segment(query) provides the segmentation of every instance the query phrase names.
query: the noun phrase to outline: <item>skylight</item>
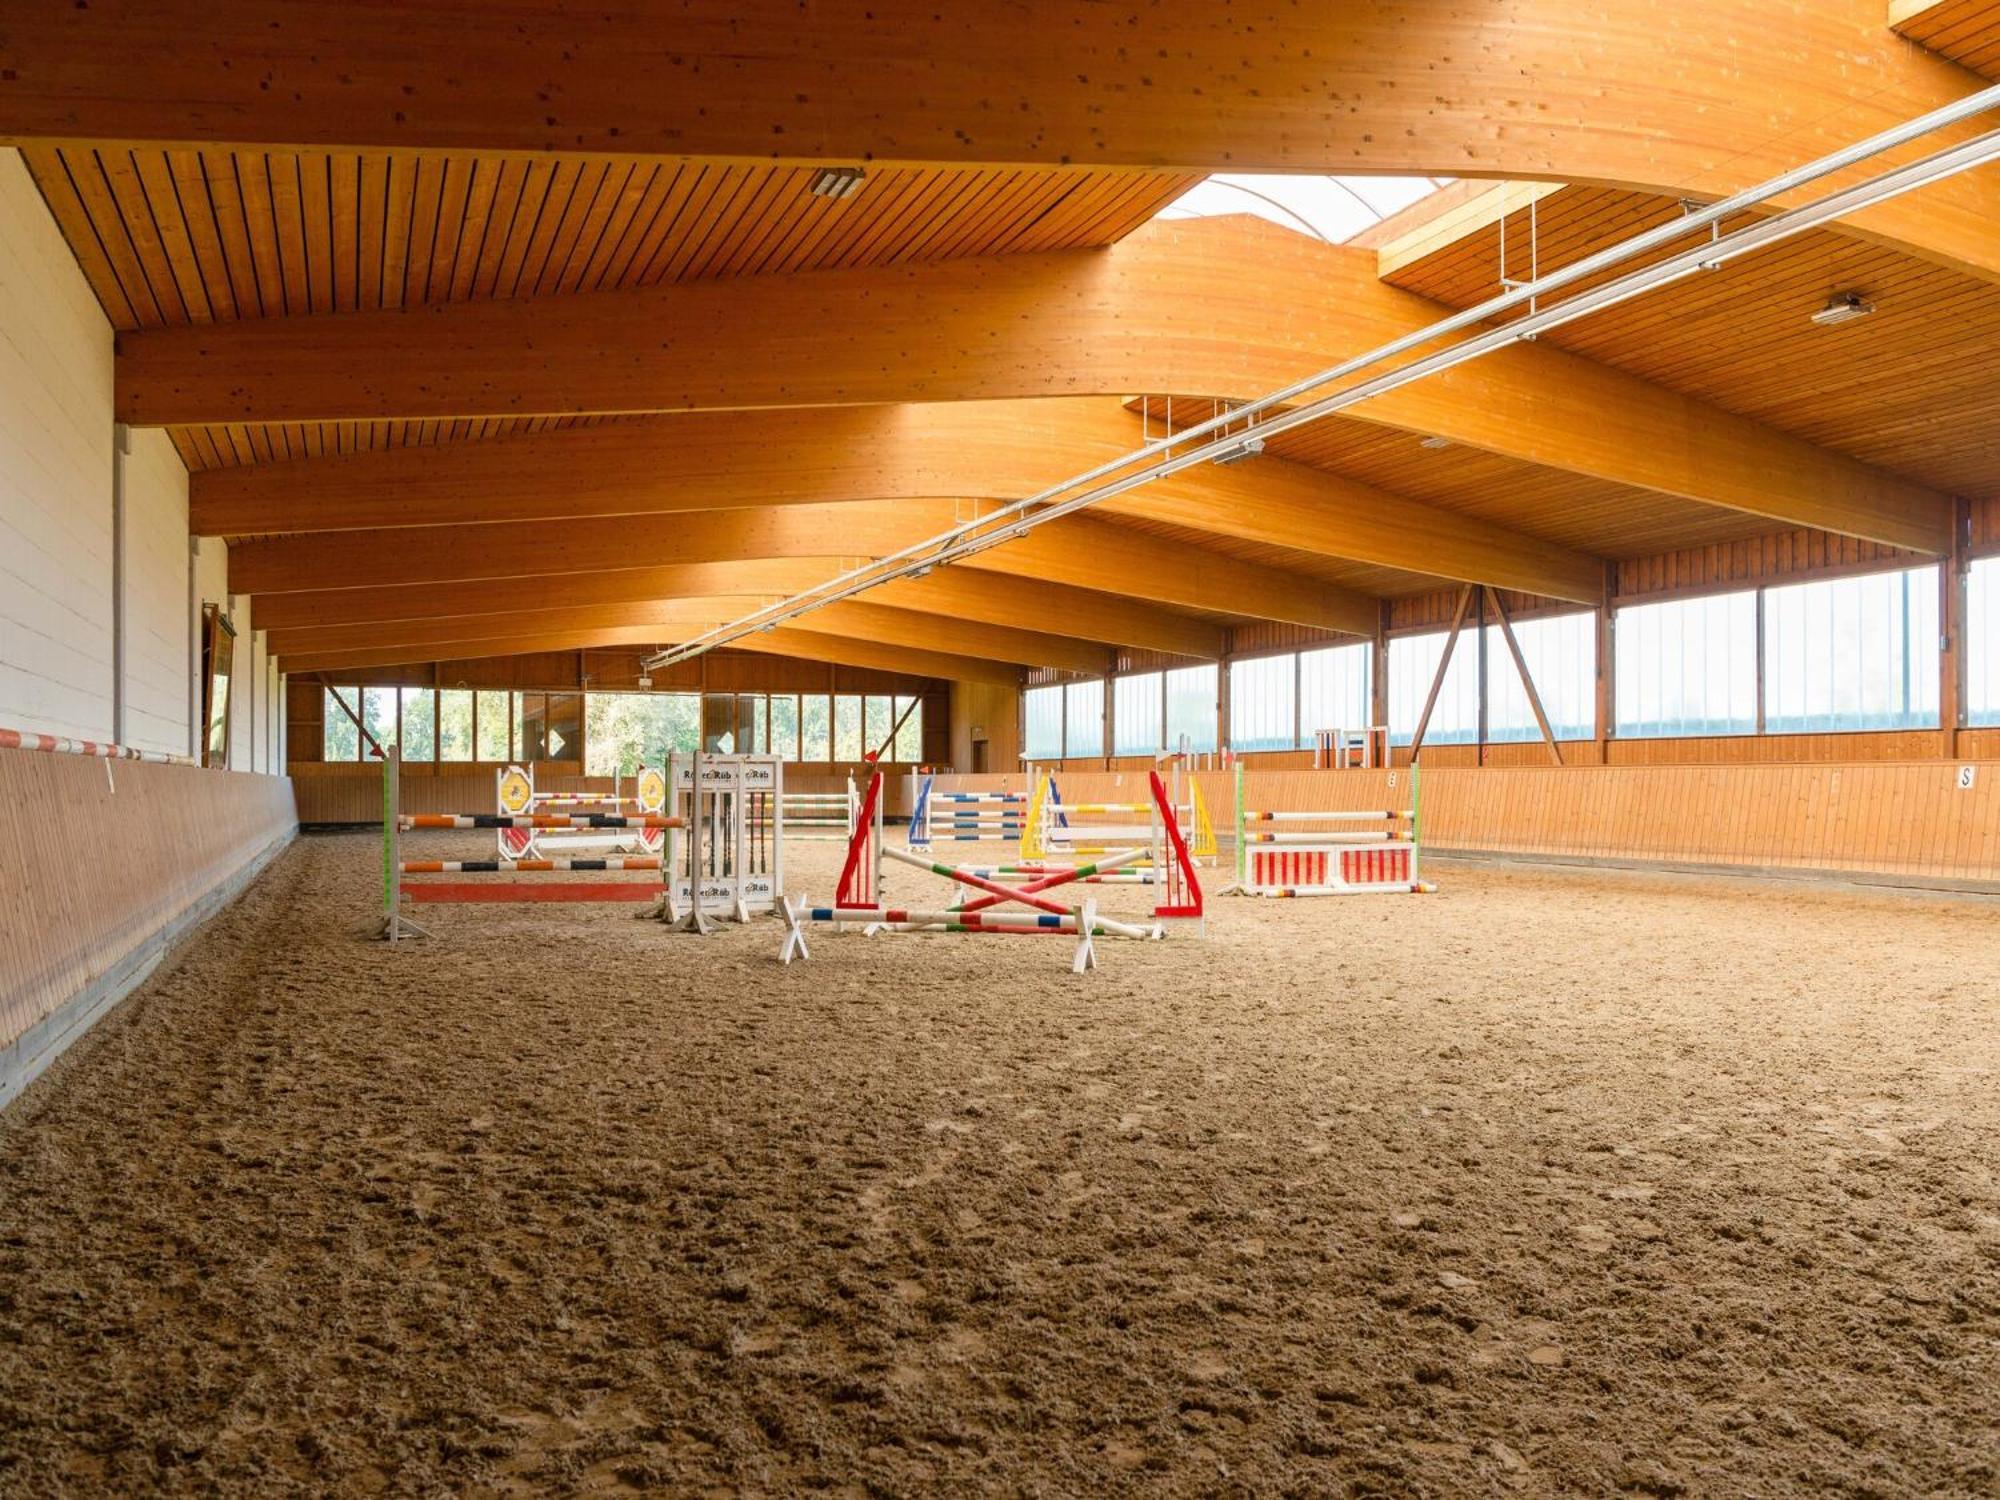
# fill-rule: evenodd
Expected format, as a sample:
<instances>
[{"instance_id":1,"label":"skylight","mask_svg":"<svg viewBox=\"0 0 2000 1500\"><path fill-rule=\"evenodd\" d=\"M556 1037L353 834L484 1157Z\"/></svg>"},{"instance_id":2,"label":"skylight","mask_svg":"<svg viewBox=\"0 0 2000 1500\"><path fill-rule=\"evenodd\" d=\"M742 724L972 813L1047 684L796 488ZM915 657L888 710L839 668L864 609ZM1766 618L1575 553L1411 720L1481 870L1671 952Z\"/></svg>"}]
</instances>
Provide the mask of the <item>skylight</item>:
<instances>
[{"instance_id":1,"label":"skylight","mask_svg":"<svg viewBox=\"0 0 2000 1500\"><path fill-rule=\"evenodd\" d=\"M1249 212L1297 232L1308 233L1332 243L1342 243L1448 183L1451 179L1422 177L1245 174L1210 176L1159 213L1161 219L1185 219Z\"/></svg>"}]
</instances>

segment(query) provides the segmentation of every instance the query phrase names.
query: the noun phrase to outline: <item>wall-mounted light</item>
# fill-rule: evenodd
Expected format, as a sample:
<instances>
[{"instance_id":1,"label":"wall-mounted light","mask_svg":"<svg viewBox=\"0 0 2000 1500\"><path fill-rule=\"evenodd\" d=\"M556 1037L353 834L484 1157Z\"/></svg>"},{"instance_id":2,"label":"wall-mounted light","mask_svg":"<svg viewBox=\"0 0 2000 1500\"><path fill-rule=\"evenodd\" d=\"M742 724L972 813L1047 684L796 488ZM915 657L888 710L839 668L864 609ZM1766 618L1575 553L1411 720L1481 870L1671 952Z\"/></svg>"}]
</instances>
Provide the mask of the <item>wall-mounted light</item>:
<instances>
[{"instance_id":1,"label":"wall-mounted light","mask_svg":"<svg viewBox=\"0 0 2000 1500\"><path fill-rule=\"evenodd\" d=\"M1839 295L1830 300L1826 307L1812 315L1810 321L1817 326L1834 326L1867 316L1875 311L1873 305L1866 303L1858 292L1848 292Z\"/></svg>"},{"instance_id":2,"label":"wall-mounted light","mask_svg":"<svg viewBox=\"0 0 2000 1500\"><path fill-rule=\"evenodd\" d=\"M864 184L864 170L859 166L823 167L814 173L810 181L810 192L815 196L837 200L850 198L859 192Z\"/></svg>"}]
</instances>

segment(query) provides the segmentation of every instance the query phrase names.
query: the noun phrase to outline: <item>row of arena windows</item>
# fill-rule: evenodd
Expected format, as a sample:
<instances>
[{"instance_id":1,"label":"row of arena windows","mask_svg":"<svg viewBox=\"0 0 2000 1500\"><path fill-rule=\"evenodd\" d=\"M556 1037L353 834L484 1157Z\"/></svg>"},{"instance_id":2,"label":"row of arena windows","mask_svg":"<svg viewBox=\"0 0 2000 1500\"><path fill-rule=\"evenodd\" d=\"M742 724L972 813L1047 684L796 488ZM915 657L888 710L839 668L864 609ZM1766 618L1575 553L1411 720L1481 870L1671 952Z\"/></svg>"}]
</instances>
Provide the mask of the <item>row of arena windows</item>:
<instances>
[{"instance_id":1,"label":"row of arena windows","mask_svg":"<svg viewBox=\"0 0 2000 1500\"><path fill-rule=\"evenodd\" d=\"M405 762L517 762L583 760L586 775L628 774L673 753L774 753L794 762L857 762L892 739L884 761L914 763L922 759L923 707L918 698L886 695L543 692L380 686L328 687L324 702L323 757L330 762L363 758L357 717L377 744L398 746Z\"/></svg>"},{"instance_id":2,"label":"row of arena windows","mask_svg":"<svg viewBox=\"0 0 2000 1500\"><path fill-rule=\"evenodd\" d=\"M1935 728L1939 724L1941 671L1940 566L1917 568L1620 607L1613 614L1614 685L1612 733L1623 738ZM1229 743L1240 752L1312 748L1316 731L1371 724L1373 650L1358 643L1235 661L1227 669ZM1222 673L1211 665L1112 678L1109 754L1141 755L1184 745L1203 752L1218 748ZM1464 631L1441 686L1426 736L1429 743L1469 743L1480 734L1482 680L1488 742L1538 738L1531 704L1498 625ZM1583 612L1521 620L1513 630L1556 737L1584 739L1595 734L1597 616ZM1032 689L1026 693L1024 755L1031 760L1106 755L1105 684L1084 681ZM2000 558L1988 558L1969 569L1965 633L1967 723L2000 725ZM1410 744L1449 635L1442 631L1393 637L1388 643L1388 725L1392 744Z\"/></svg>"}]
</instances>

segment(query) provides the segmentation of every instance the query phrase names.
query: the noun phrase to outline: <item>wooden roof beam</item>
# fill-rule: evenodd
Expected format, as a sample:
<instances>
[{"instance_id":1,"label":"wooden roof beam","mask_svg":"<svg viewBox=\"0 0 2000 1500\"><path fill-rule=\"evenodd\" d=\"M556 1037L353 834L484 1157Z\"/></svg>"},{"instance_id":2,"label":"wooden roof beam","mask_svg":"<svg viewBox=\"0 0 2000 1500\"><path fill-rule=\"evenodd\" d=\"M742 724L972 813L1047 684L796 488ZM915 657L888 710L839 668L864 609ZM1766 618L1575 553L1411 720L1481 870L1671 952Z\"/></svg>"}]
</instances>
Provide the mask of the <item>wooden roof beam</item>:
<instances>
[{"instance_id":1,"label":"wooden roof beam","mask_svg":"<svg viewBox=\"0 0 2000 1500\"><path fill-rule=\"evenodd\" d=\"M261 628L277 631L508 613L554 598L575 609L669 598L689 603L712 597L725 620L746 613L760 597L791 594L819 583L860 559L802 559L663 566L514 578L498 589L490 581L349 588L255 595L252 615ZM868 592L868 602L1026 630L1042 630L1058 620L1066 634L1103 644L1218 661L1225 651L1226 630L1212 622L1108 593L963 569L947 569L920 580L903 580Z\"/></svg>"},{"instance_id":2,"label":"wooden roof beam","mask_svg":"<svg viewBox=\"0 0 2000 1500\"><path fill-rule=\"evenodd\" d=\"M230 550L232 590L261 594L350 587L511 579L635 567L777 558L884 556L950 528L964 509L947 502L862 503L689 513L671 528L636 528L619 519L581 521L558 529L527 523L342 532L241 542ZM1287 622L1363 635L1374 633L1378 600L1307 576L1216 555L1088 517L1070 517L968 558L953 567L1122 594L1178 607Z\"/></svg>"},{"instance_id":3,"label":"wooden roof beam","mask_svg":"<svg viewBox=\"0 0 2000 1500\"><path fill-rule=\"evenodd\" d=\"M1142 440L1141 424L1113 397L1025 402L948 402L906 406L714 412L509 438L203 471L191 476L191 527L197 534L230 536L474 520L567 521L589 516L630 515L635 530L660 513L726 507L948 496L1013 500L1128 451ZM1313 468L1269 458L1245 467L1199 467L1103 503L1099 513L1152 519L1311 553L1583 602L1602 597L1602 560Z\"/></svg>"},{"instance_id":4,"label":"wooden roof beam","mask_svg":"<svg viewBox=\"0 0 2000 1500\"><path fill-rule=\"evenodd\" d=\"M1716 198L1968 93L1971 75L1933 65L1889 32L1879 0L1788 7L1781 47L1732 0L1598 0L1583 15L1572 0L1418 6L1371 0L1333 6L1250 0L1185 16L1138 48L1130 15L1113 6L1059 3L1035 26L1007 7L940 7L931 0L877 0L864 12L774 0L696 0L675 9L670 30L645 7L523 7L498 25L469 0L407 0L391 8L296 0L281 15L253 0L12 0L0 51L0 140L260 144L439 152L642 153L765 162L1067 165L1200 171L1369 172L1574 181ZM2000 277L1993 186L1964 178L1878 206L1855 221L1866 234L1990 278Z\"/></svg>"},{"instance_id":5,"label":"wooden roof beam","mask_svg":"<svg viewBox=\"0 0 2000 1500\"><path fill-rule=\"evenodd\" d=\"M270 631L268 648L278 655L322 656L336 651L443 645L462 638L545 635L620 627L700 632L728 622L764 600L658 600L595 606L564 605L498 613ZM1112 653L1106 646L1061 635L1013 629L865 603L845 602L815 611L801 626L812 633L851 640L1096 675L1107 673Z\"/></svg>"},{"instance_id":6,"label":"wooden roof beam","mask_svg":"<svg viewBox=\"0 0 2000 1500\"><path fill-rule=\"evenodd\" d=\"M666 645L687 631L643 626L624 626L526 636L470 638L450 643L449 650L438 649L411 654L410 647L393 645L280 658L283 670L292 674L406 664L414 661L459 660L616 647L654 647ZM734 645L733 649L941 679L982 683L1017 689L1024 679L1020 668L1010 664L844 639L805 630L786 628L763 633Z\"/></svg>"},{"instance_id":7,"label":"wooden roof beam","mask_svg":"<svg viewBox=\"0 0 2000 1500\"><path fill-rule=\"evenodd\" d=\"M1434 323L1449 310L1379 281L1372 254L1318 243L1247 216L1155 224L1107 249L769 277L547 299L449 304L421 310L262 320L121 334L116 404L131 424L610 410L704 410L1161 392L1230 399L1267 391ZM1943 495L1721 409L1548 345L1521 343L1351 408L1346 415L1606 480L1933 553L1949 550L1951 500ZM1280 302L1263 293L1272 283L1292 289Z\"/></svg>"}]
</instances>

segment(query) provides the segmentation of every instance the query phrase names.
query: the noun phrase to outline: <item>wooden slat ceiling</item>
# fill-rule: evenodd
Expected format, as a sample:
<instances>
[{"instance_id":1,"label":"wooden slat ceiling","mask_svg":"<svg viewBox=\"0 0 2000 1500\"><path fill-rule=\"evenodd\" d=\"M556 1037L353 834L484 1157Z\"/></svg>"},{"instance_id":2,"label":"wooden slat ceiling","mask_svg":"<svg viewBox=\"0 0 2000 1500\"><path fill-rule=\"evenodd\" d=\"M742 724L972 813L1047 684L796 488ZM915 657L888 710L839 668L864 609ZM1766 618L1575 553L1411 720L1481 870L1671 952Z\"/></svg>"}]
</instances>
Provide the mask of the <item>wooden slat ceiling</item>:
<instances>
[{"instance_id":1,"label":"wooden slat ceiling","mask_svg":"<svg viewBox=\"0 0 2000 1500\"><path fill-rule=\"evenodd\" d=\"M1427 449L1418 435L1336 416L1270 439L1268 453L1599 556L1625 558L1665 548L1727 542L1769 531L1775 524L1762 518L1603 481L1459 445ZM1436 587L1435 579L1389 570L1367 570L1356 564L1338 564L1355 571L1338 576L1315 569L1317 575L1390 596ZM1174 407L1177 428L1210 416L1210 402L1183 398ZM1162 397L1145 402L1152 419L1151 436L1162 435L1166 411Z\"/></svg>"},{"instance_id":2,"label":"wooden slat ceiling","mask_svg":"<svg viewBox=\"0 0 2000 1500\"><path fill-rule=\"evenodd\" d=\"M2000 80L2000 0L1945 0L1917 9L1914 14L1895 22L1895 30L1910 39L1990 79Z\"/></svg>"},{"instance_id":3,"label":"wooden slat ceiling","mask_svg":"<svg viewBox=\"0 0 2000 1500\"><path fill-rule=\"evenodd\" d=\"M2000 404L2000 289L1843 233L1813 232L1544 335L1542 339L1948 492L1979 498L2000 495L2000 439L1990 415ZM1573 186L1543 199L1537 209L1540 268L1544 273L1680 214L1679 204L1656 196ZM1454 306L1470 306L1497 291L1500 226L1489 227L1395 272L1392 282ZM1809 318L1836 294L1857 291L1878 310L1866 319L1835 327L1816 327ZM1525 263L1527 223L1519 215L1507 221L1509 272Z\"/></svg>"},{"instance_id":4,"label":"wooden slat ceiling","mask_svg":"<svg viewBox=\"0 0 2000 1500\"><path fill-rule=\"evenodd\" d=\"M493 298L555 295L705 279L1105 245L1132 231L1199 179L1190 175L1082 170L884 169L871 171L861 192L843 201L811 195L812 170L641 159L29 148L23 155L113 325L120 329ZM335 423L175 430L173 436L190 468L475 437L575 423L538 418L454 423Z\"/></svg>"}]
</instances>

